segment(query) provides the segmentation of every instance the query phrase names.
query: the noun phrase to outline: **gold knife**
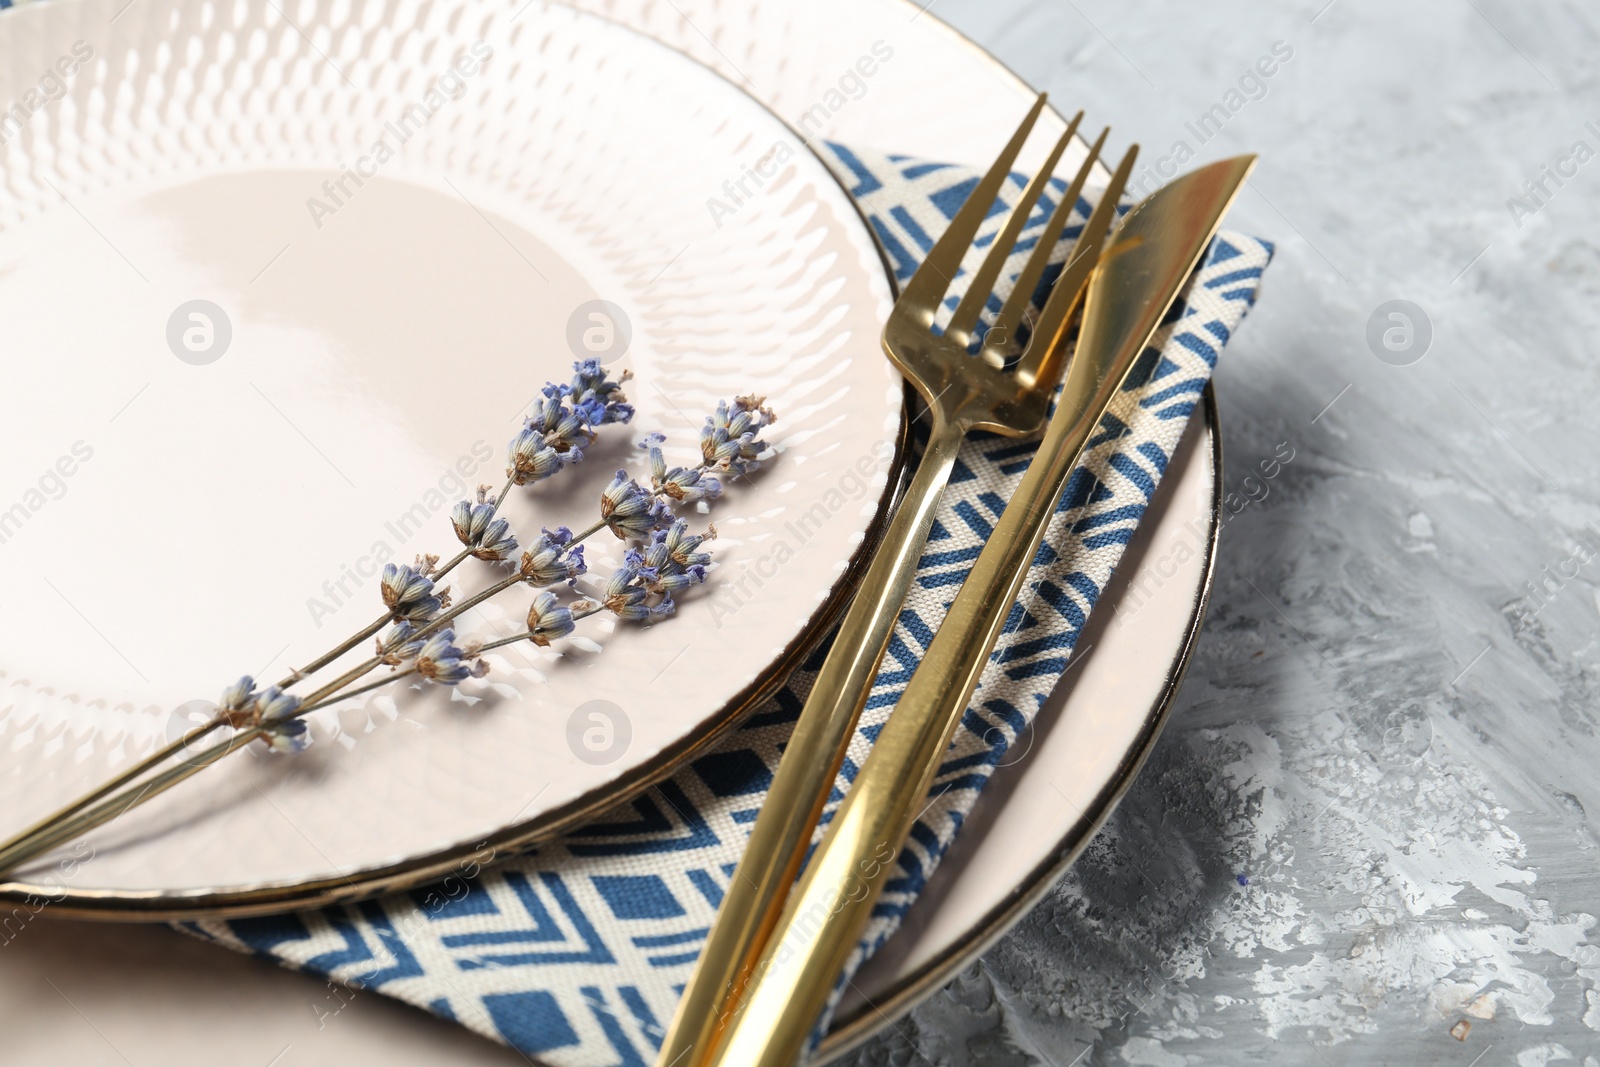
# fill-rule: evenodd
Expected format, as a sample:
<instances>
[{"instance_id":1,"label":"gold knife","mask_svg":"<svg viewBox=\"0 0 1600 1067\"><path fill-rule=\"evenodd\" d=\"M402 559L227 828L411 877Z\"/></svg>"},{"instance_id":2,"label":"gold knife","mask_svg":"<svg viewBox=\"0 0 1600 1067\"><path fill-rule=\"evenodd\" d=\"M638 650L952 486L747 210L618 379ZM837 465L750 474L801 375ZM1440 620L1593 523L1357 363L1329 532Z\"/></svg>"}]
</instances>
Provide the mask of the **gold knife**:
<instances>
[{"instance_id":1,"label":"gold knife","mask_svg":"<svg viewBox=\"0 0 1600 1067\"><path fill-rule=\"evenodd\" d=\"M710 1063L732 1067L790 1067L803 1050L816 1022L859 939L913 824L1029 570L1068 477L1092 432L1198 262L1255 163L1255 156L1242 156L1205 166L1158 191L1127 214L1090 280L1079 337L1054 414L1034 459L991 535L796 887Z\"/></svg>"}]
</instances>

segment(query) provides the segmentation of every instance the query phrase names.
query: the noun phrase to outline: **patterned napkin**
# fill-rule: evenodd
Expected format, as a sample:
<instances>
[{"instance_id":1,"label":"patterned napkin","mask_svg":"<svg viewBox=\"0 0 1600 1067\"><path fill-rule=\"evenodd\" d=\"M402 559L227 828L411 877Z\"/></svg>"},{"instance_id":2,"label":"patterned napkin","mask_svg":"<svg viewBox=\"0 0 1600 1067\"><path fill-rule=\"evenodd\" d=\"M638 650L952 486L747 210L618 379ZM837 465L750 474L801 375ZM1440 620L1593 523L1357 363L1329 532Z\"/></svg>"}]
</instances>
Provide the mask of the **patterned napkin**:
<instances>
[{"instance_id":1,"label":"patterned napkin","mask_svg":"<svg viewBox=\"0 0 1600 1067\"><path fill-rule=\"evenodd\" d=\"M567 838L480 872L474 866L436 886L353 905L274 917L179 924L188 933L420 1006L559 1067L639 1067L651 1063L697 957L820 660L821 652L721 745L655 788ZM993 771L1063 673L1078 634L1152 496L1223 347L1253 302L1271 245L1226 233L1217 238L1182 299L1134 371L1068 485L1018 604L888 886L852 963L852 971L893 932L945 852ZM1035 451L1036 444L976 433L963 446L916 580L830 800L828 819L853 778ZM830 144L822 152L864 210L904 283L971 190L978 174L963 168ZM1005 275L1014 278L1065 185L1057 182L1042 200ZM1093 204L1081 199L1046 280L1051 282ZM979 235L991 241L1006 217L996 209ZM1027 179L1017 174L1002 198L1016 197ZM953 309L965 278L958 278L944 315Z\"/></svg>"}]
</instances>

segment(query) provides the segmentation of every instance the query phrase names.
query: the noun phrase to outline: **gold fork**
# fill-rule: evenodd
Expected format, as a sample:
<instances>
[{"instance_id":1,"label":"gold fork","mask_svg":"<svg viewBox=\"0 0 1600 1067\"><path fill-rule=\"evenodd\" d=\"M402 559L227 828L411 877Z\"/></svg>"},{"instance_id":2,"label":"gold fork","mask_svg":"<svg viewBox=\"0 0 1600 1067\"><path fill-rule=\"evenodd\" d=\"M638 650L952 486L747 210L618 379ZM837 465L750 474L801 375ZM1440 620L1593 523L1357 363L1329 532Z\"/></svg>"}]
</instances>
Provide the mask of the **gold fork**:
<instances>
[{"instance_id":1,"label":"gold fork","mask_svg":"<svg viewBox=\"0 0 1600 1067\"><path fill-rule=\"evenodd\" d=\"M977 428L1019 438L1041 430L1065 361L1063 334L1107 233L1137 150L1128 150L1085 227L1023 346L1015 339L1033 295L1110 130L1102 131L1055 208L976 356L970 353L981 311L1065 149L1075 136L1084 114L1075 116L1021 196L944 329L936 332L934 318L1047 99L1042 93L999 157L976 186L897 300L882 336L887 355L927 402L932 425L926 449L812 687L696 967L659 1054L659 1067L698 1067L709 1059L734 1010L786 902L918 567L938 502L966 433Z\"/></svg>"}]
</instances>

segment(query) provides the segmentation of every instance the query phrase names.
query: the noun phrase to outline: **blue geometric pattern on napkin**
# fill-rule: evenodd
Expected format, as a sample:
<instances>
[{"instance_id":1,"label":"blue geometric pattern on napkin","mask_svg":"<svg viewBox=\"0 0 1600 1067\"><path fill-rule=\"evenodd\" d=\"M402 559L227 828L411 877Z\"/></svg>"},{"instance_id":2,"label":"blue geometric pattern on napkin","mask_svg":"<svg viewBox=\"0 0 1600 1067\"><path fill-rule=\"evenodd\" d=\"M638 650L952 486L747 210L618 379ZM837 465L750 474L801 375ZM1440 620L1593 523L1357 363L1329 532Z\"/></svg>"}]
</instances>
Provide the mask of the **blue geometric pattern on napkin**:
<instances>
[{"instance_id":1,"label":"blue geometric pattern on napkin","mask_svg":"<svg viewBox=\"0 0 1600 1067\"><path fill-rule=\"evenodd\" d=\"M178 924L186 932L422 1007L559 1067L641 1067L652 1062L730 878L825 648L714 751L592 824L523 856L431 886L363 903L292 915ZM1219 235L1183 297L1141 360L1070 480L1003 637L857 951L850 972L895 930L955 836L987 780L1065 670L1077 636L1143 514L1224 346L1252 303L1272 246L1242 235ZM976 434L963 445L917 577L824 816L830 819L1035 451L1036 443ZM903 284L977 181L972 170L833 145L821 150L861 206ZM1065 185L1056 181L1033 216L1005 276L1014 278ZM1093 204L1083 198L1055 255L1054 275ZM1005 220L998 208L980 233L980 246L989 243ZM1001 198L1014 198L1026 179L1017 174ZM944 313L948 317L968 275L962 273Z\"/></svg>"}]
</instances>

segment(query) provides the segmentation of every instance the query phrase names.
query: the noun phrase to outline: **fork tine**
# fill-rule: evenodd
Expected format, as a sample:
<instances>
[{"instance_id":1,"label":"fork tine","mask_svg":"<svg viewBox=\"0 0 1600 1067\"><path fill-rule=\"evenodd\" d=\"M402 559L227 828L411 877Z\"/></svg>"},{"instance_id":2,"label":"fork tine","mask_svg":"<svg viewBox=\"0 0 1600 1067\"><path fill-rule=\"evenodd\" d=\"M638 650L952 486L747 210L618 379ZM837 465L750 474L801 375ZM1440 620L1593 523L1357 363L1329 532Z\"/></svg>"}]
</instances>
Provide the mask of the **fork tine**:
<instances>
[{"instance_id":1,"label":"fork tine","mask_svg":"<svg viewBox=\"0 0 1600 1067\"><path fill-rule=\"evenodd\" d=\"M957 340L968 340L991 293L1001 270L1015 249L1018 236L1026 224L1044 188L1048 185L1057 163L1074 136L1085 112L1079 111L1024 190L1014 206L1005 226L995 238L988 253L973 278L944 332Z\"/></svg>"},{"instance_id":2,"label":"fork tine","mask_svg":"<svg viewBox=\"0 0 1600 1067\"><path fill-rule=\"evenodd\" d=\"M1017 367L1018 380L1029 385L1046 378L1045 370L1055 368L1065 346L1058 343L1071 311L1075 306L1099 257L1115 214L1115 208L1124 190L1138 153L1138 145L1132 145L1124 155L1077 241L1031 334L1028 347Z\"/></svg>"},{"instance_id":3,"label":"fork tine","mask_svg":"<svg viewBox=\"0 0 1600 1067\"><path fill-rule=\"evenodd\" d=\"M1089 149L1079 170L1061 197L1032 255L1019 275L1012 290L986 336L985 348L1003 359L1007 350L1016 350L1015 329L1029 304L1057 244L1109 134L1107 126Z\"/></svg>"},{"instance_id":4,"label":"fork tine","mask_svg":"<svg viewBox=\"0 0 1600 1067\"><path fill-rule=\"evenodd\" d=\"M1041 92L1024 120L990 169L979 182L907 285L900 299L908 306L926 313L930 318L956 273L980 226L992 207L1000 189L1048 97Z\"/></svg>"}]
</instances>

